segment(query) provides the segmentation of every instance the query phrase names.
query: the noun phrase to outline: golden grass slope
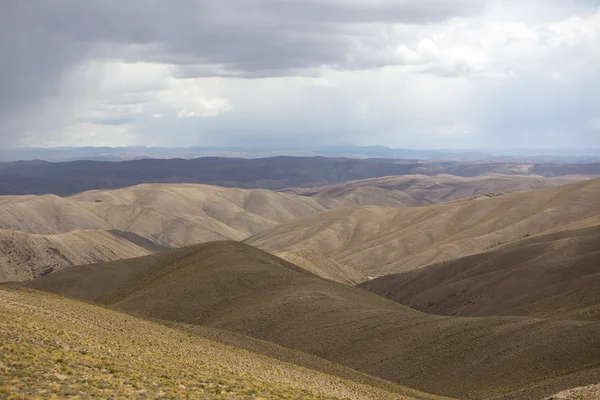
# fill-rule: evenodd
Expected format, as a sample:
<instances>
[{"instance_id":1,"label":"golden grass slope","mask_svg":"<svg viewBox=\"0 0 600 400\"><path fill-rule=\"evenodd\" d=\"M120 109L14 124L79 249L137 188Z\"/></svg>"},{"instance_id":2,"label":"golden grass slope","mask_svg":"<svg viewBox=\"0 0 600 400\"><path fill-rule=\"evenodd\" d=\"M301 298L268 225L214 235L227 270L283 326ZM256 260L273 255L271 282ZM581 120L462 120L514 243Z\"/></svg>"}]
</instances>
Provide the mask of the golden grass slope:
<instances>
[{"instance_id":1,"label":"golden grass slope","mask_svg":"<svg viewBox=\"0 0 600 400\"><path fill-rule=\"evenodd\" d=\"M175 250L136 259L68 268L27 283L27 286L99 303L121 310L155 318L191 325L204 325L240 333L308 353L384 379L427 392L461 398L486 399L521 399L540 398L567 388L594 383L600 379L600 323L583 321L552 321L523 317L497 317L475 318L434 316L416 311L361 289L321 279L305 270L265 252L237 242L215 242Z\"/></svg>"},{"instance_id":2,"label":"golden grass slope","mask_svg":"<svg viewBox=\"0 0 600 400\"><path fill-rule=\"evenodd\" d=\"M532 237L499 247L487 252L448 261L404 273L385 276L362 284L362 288L425 312L446 315L481 316L500 315L523 315L557 319L600 320L600 225Z\"/></svg>"},{"instance_id":3,"label":"golden grass slope","mask_svg":"<svg viewBox=\"0 0 600 400\"><path fill-rule=\"evenodd\" d=\"M18 290L0 287L0 397L8 399L52 398L149 398L264 399L407 399L412 398L283 362L223 344L213 340L107 309L45 293L28 290ZM423 399L435 397L424 395Z\"/></svg>"},{"instance_id":4,"label":"golden grass slope","mask_svg":"<svg viewBox=\"0 0 600 400\"><path fill-rule=\"evenodd\" d=\"M316 213L273 227L249 238L244 242L274 253L307 249L370 276L378 276L412 270L430 264L444 261L484 251L493 247L543 232L562 229L575 226L581 228L597 222L600 215L600 178L552 188L458 201L423 207L396 208L364 207Z\"/></svg>"},{"instance_id":5,"label":"golden grass slope","mask_svg":"<svg viewBox=\"0 0 600 400\"><path fill-rule=\"evenodd\" d=\"M143 238L136 238L132 234L129 240L124 237L112 232L95 230L75 231L53 235L43 235L27 233L18 231L0 230L0 282L13 281L21 281L36 278L44 274L69 266L143 256L161 249L149 242L145 244Z\"/></svg>"}]
</instances>

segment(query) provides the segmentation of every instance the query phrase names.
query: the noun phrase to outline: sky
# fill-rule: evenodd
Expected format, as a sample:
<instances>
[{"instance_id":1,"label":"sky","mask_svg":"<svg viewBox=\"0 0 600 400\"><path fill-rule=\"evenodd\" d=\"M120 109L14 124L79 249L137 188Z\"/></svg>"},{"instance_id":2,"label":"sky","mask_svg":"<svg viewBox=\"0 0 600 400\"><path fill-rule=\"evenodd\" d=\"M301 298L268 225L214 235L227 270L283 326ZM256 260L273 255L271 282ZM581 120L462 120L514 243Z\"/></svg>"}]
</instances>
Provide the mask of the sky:
<instances>
[{"instance_id":1,"label":"sky","mask_svg":"<svg viewBox=\"0 0 600 400\"><path fill-rule=\"evenodd\" d=\"M17 0L0 2L0 148L31 146L221 146L297 148L346 144L430 149L509 148L600 148L600 0L169 0Z\"/></svg>"}]
</instances>

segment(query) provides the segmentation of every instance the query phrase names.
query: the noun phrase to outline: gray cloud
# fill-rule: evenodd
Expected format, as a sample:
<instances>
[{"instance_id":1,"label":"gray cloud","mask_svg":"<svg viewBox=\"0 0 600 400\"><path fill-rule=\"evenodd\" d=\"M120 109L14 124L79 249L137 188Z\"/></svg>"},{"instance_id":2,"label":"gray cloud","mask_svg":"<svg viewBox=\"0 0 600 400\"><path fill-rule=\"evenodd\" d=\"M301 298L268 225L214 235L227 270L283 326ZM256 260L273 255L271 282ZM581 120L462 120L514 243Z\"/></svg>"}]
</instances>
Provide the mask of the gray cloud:
<instances>
[{"instance_id":1,"label":"gray cloud","mask_svg":"<svg viewBox=\"0 0 600 400\"><path fill-rule=\"evenodd\" d=\"M408 65L410 74L435 76L404 94L413 79L410 75L394 82L395 90L385 91L386 83L370 75L356 74L366 82L346 91L342 88L327 90L308 89L287 100L287 93L255 109L246 103L256 101L247 92L260 97L260 85L225 84L205 99L230 99L233 111L215 118L177 118L177 110L162 110L147 85L107 98L93 99L95 110L81 111L78 123L131 126L144 132L145 138L159 144L168 134L183 143L198 144L205 138L221 145L251 137L269 142L290 140L336 141L335 134L358 143L367 136L384 144L421 146L454 144L468 128L477 145L528 144L539 142L542 136L567 145L570 137L583 145L597 141L600 130L595 111L599 101L598 60L591 59L589 47L561 44L543 56L524 50L520 57L519 46L540 46L528 43L530 31L518 41L504 40L503 35L521 35L522 27L508 26L506 33L489 33L479 44L478 28L485 32L490 5L502 3L508 17L533 26L541 21L558 21L578 12L598 10L598 2L591 0L538 2L466 0L171 0L32 0L0 2L0 146L18 145L23 134L43 113L48 131L60 127L88 88L79 86L86 78L75 78L77 67L90 60L114 60L171 64L170 75L177 78L218 77L252 78L319 77L324 66L337 71L363 72L386 66ZM518 77L511 83L473 79L479 72L505 74L516 68ZM453 36L460 28L444 30L447 19L462 17L474 25L462 29L463 36ZM552 68L577 82L562 86L548 78L553 72ZM454 88L452 101L429 107L430 103ZM127 113L128 105L150 104L147 115L139 112ZM433 38L438 48L418 49L421 38ZM436 135L418 135L428 129L441 131L442 139L430 139ZM413 108L395 105L396 101L412 105L412 96L422 97ZM172 118L151 119L152 114L172 111ZM469 81L469 85L439 83L440 76L449 81ZM587 63L586 74L575 73L575 65ZM189 96L204 97L203 87ZM274 91L291 89L283 83ZM175 99L171 107L185 107ZM340 76L335 84L348 85ZM531 70L520 76L519 67ZM399 137L399 131L406 132L406 139ZM460 146L470 147L471 141Z\"/></svg>"},{"instance_id":2,"label":"gray cloud","mask_svg":"<svg viewBox=\"0 0 600 400\"><path fill-rule=\"evenodd\" d=\"M0 126L5 146L18 136L21 122L25 116L49 98L60 95L64 76L78 63L91 58L106 58L174 64L179 77L221 76L260 77L312 74L308 69L326 65L352 68L371 67L369 60L349 61L348 55L353 54L356 43L356 25L375 23L422 23L439 21L450 17L477 12L481 6L480 0L462 0L451 2L440 0L361 1L353 0L172 0L85 0L0 1L0 51L3 61L0 66Z\"/></svg>"}]
</instances>

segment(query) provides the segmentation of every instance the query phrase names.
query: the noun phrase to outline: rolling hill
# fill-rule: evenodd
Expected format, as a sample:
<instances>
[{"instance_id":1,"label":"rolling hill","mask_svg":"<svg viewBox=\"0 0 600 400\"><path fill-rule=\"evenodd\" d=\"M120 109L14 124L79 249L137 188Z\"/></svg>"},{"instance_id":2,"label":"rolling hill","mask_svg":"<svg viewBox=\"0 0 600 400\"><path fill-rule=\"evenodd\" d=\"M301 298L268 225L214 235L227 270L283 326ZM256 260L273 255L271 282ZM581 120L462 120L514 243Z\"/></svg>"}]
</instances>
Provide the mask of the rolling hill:
<instances>
[{"instance_id":1,"label":"rolling hill","mask_svg":"<svg viewBox=\"0 0 600 400\"><path fill-rule=\"evenodd\" d=\"M508 244L487 252L453 260L404 273L385 276L362 284L362 288L409 306L432 314L472 316L511 315L522 315L557 319L600 320L600 226L585 228L532 237Z\"/></svg>"},{"instance_id":2,"label":"rolling hill","mask_svg":"<svg viewBox=\"0 0 600 400\"><path fill-rule=\"evenodd\" d=\"M600 178L541 190L511 193L499 196L484 196L423 207L394 208L374 207L362 207L315 213L275 226L246 239L247 243L273 253L306 250L312 251L365 275L373 277L413 270L427 265L481 252L538 233L587 227L600 224Z\"/></svg>"},{"instance_id":3,"label":"rolling hill","mask_svg":"<svg viewBox=\"0 0 600 400\"><path fill-rule=\"evenodd\" d=\"M213 330L211 337L204 337L200 331L193 334L103 308L41 292L0 288L0 398L59 398L82 397L113 398L169 398L240 399L258 398L281 399L409 399L433 400L438 398L388 383L380 383L394 392L341 377L345 372L343 367L337 367L338 376L330 375L225 344L218 340L219 331ZM353 379L378 383L376 379L351 371L347 371Z\"/></svg>"},{"instance_id":4,"label":"rolling hill","mask_svg":"<svg viewBox=\"0 0 600 400\"><path fill-rule=\"evenodd\" d=\"M492 196L512 192L539 189L571 183L590 178L584 175L573 175L548 178L536 176L502 175L498 174L472 177L464 177L453 175L442 174L434 176L418 175L403 175L352 181L337 184L311 188L291 188L284 191L309 196L325 200L337 200L352 206L363 206L367 205L384 206L390 206L396 204L410 206L416 206L429 205L461 199L483 196Z\"/></svg>"},{"instance_id":5,"label":"rolling hill","mask_svg":"<svg viewBox=\"0 0 600 400\"><path fill-rule=\"evenodd\" d=\"M554 321L525 317L490 317L478 318L434 316L416 311L362 289L324 280L297 266L253 247L235 242L215 242L188 247L135 259L68 268L29 282L26 286L98 303L116 309L147 317L191 325L208 326L244 334L314 355L372 375L427 392L462 398L479 399L527 399L545 396L568 388L595 383L600 377L600 323L584 321Z\"/></svg>"},{"instance_id":6,"label":"rolling hill","mask_svg":"<svg viewBox=\"0 0 600 400\"><path fill-rule=\"evenodd\" d=\"M1 264L0 280L33 278L49 268L57 269L65 266L140 256L164 247L178 247L209 241L229 239L240 240L301 216L324 210L343 209L370 202L395 207L440 201L453 197L486 192L490 189L516 190L539 185L551 186L580 177L567 177L552 179L517 177L496 177L490 181L474 178L412 176L408 177L389 177L377 181L381 187L363 186L375 184L369 181L344 184L353 194L337 196L337 190L328 189L309 195L290 192L282 193L259 189L251 190L187 184L151 184L107 191L91 191L68 197L52 195L0 196L0 227L4 250L0 249L0 259L8 260ZM299 251L282 251L277 253L329 279L351 283L365 281L366 274L308 249ZM122 231L120 238L91 231ZM124 235L135 237L134 244L142 240L148 242L134 248ZM100 245L100 237L109 239L116 243ZM31 235L9 234L9 230L30 233ZM18 249L11 255L6 252L12 248ZM433 178L439 180L438 184L431 186ZM88 241L76 239L84 236L90 237ZM63 235L72 232L79 232L73 235Z\"/></svg>"},{"instance_id":7,"label":"rolling hill","mask_svg":"<svg viewBox=\"0 0 600 400\"><path fill-rule=\"evenodd\" d=\"M10 196L0 199L0 228L47 234L61 233L81 229L114 229L133 232L163 245L180 246L209 240L228 239L242 239L253 233L287 220L316 211L328 209L328 206L310 198L262 190L249 190L200 185L142 185L111 191L92 191L65 198L53 195L35 196Z\"/></svg>"}]
</instances>

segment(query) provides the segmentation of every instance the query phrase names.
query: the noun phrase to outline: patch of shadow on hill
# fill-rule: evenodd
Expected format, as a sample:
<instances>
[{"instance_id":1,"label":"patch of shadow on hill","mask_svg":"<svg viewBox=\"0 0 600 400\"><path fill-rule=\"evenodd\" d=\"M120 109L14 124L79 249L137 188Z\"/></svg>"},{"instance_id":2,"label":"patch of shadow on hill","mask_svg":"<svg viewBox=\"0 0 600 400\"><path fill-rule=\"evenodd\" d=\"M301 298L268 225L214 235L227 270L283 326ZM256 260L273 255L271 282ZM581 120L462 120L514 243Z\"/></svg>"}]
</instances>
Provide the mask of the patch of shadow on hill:
<instances>
[{"instance_id":1,"label":"patch of shadow on hill","mask_svg":"<svg viewBox=\"0 0 600 400\"><path fill-rule=\"evenodd\" d=\"M117 237L122 238L130 242L151 252L159 252L166 251L172 249L171 247L166 245L158 244L148 239L136 234L132 232L126 232L118 230L109 230L108 232Z\"/></svg>"}]
</instances>

